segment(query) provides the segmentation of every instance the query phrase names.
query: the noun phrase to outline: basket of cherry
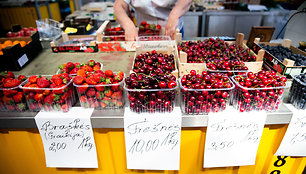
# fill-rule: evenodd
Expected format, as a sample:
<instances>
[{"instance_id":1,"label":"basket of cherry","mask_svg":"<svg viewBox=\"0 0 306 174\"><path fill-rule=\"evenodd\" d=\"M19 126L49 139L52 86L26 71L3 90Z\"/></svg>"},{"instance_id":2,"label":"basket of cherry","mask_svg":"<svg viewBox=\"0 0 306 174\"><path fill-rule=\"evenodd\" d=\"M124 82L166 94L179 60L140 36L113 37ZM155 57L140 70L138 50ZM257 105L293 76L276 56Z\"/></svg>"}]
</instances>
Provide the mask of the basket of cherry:
<instances>
[{"instance_id":1,"label":"basket of cherry","mask_svg":"<svg viewBox=\"0 0 306 174\"><path fill-rule=\"evenodd\" d=\"M191 70L189 74L184 75L180 78L180 82L181 94L180 92L181 100L181 110L186 114L207 114L211 112L217 112L225 110L229 104L231 95L234 88L234 85L226 74L216 73L208 73L207 71L203 71L201 74L197 74L195 70Z\"/></svg>"},{"instance_id":2,"label":"basket of cherry","mask_svg":"<svg viewBox=\"0 0 306 174\"><path fill-rule=\"evenodd\" d=\"M87 73L84 71L78 71L78 75L73 78L73 83L76 88L78 94L81 107L88 108L93 108L101 110L108 109L118 109L124 106L123 92L124 72L120 71L116 73L110 70L102 71L103 70L98 70L92 73Z\"/></svg>"},{"instance_id":3,"label":"basket of cherry","mask_svg":"<svg viewBox=\"0 0 306 174\"><path fill-rule=\"evenodd\" d=\"M300 109L306 110L306 73L298 75L292 77L293 79L291 89L290 87L289 99L288 99L290 103L292 103L295 108Z\"/></svg>"},{"instance_id":4,"label":"basket of cherry","mask_svg":"<svg viewBox=\"0 0 306 174\"><path fill-rule=\"evenodd\" d=\"M242 112L246 111L259 110L274 111L278 109L279 106L282 102L284 90L289 87L286 85L287 77L281 77L277 75L274 71L268 72L270 71L263 71L263 70L257 73L248 72L246 76L239 76L237 75L232 77L233 83L234 81L235 87L233 97L233 107Z\"/></svg>"},{"instance_id":5,"label":"basket of cherry","mask_svg":"<svg viewBox=\"0 0 306 174\"><path fill-rule=\"evenodd\" d=\"M156 73L156 74L147 75L143 73L131 73L130 76L125 79L124 88L126 92L128 101L128 105L131 111L138 113L149 112L147 113L162 112L172 112L175 106L176 93L176 89L178 88L176 77L174 75L168 74L168 75Z\"/></svg>"},{"instance_id":6,"label":"basket of cherry","mask_svg":"<svg viewBox=\"0 0 306 174\"><path fill-rule=\"evenodd\" d=\"M72 83L72 78L66 73L61 74L51 75L33 75L28 78L25 83L20 85L20 87L23 91L25 95L26 100L30 110L33 111L41 111L39 110L48 111L58 111L67 112L71 108L75 101L73 88Z\"/></svg>"},{"instance_id":7,"label":"basket of cherry","mask_svg":"<svg viewBox=\"0 0 306 174\"><path fill-rule=\"evenodd\" d=\"M77 71L80 69L83 69L87 71L88 72L92 72L98 70L102 70L103 66L103 64L99 62L95 62L94 60L90 60L86 63L81 64L77 62L76 63L70 62L65 63L59 66L56 74L67 73L70 75L74 76L77 75Z\"/></svg>"},{"instance_id":8,"label":"basket of cherry","mask_svg":"<svg viewBox=\"0 0 306 174\"><path fill-rule=\"evenodd\" d=\"M27 78L26 76L22 75L20 75L16 78L13 72L8 71L6 72L1 72L0 75L0 111L23 111L27 109L27 107L23 91L19 88L19 85L24 83L24 82Z\"/></svg>"}]
</instances>

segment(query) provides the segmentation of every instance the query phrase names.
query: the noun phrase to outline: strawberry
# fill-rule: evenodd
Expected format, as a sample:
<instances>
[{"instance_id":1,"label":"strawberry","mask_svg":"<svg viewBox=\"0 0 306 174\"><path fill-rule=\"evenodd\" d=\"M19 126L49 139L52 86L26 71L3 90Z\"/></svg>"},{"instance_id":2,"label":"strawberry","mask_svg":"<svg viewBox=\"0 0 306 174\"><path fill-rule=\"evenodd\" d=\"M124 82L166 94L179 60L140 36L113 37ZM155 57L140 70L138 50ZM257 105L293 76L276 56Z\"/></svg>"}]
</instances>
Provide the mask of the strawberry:
<instances>
[{"instance_id":1,"label":"strawberry","mask_svg":"<svg viewBox=\"0 0 306 174\"><path fill-rule=\"evenodd\" d=\"M70 77L68 73L62 73L61 75L60 73L60 78L70 80Z\"/></svg>"},{"instance_id":2,"label":"strawberry","mask_svg":"<svg viewBox=\"0 0 306 174\"><path fill-rule=\"evenodd\" d=\"M96 73L92 74L93 77L96 82L98 83L102 81L102 74L99 73Z\"/></svg>"},{"instance_id":3,"label":"strawberry","mask_svg":"<svg viewBox=\"0 0 306 174\"><path fill-rule=\"evenodd\" d=\"M94 71L100 70L101 67L99 65L95 65L93 68Z\"/></svg>"},{"instance_id":4,"label":"strawberry","mask_svg":"<svg viewBox=\"0 0 306 174\"><path fill-rule=\"evenodd\" d=\"M114 92L111 97L113 99L121 100L122 98L122 91L116 91L118 92Z\"/></svg>"},{"instance_id":5,"label":"strawberry","mask_svg":"<svg viewBox=\"0 0 306 174\"><path fill-rule=\"evenodd\" d=\"M93 108L98 108L99 106L99 102L98 101L94 101L91 105L90 107Z\"/></svg>"},{"instance_id":6,"label":"strawberry","mask_svg":"<svg viewBox=\"0 0 306 174\"><path fill-rule=\"evenodd\" d=\"M69 73L70 74L77 74L77 71L80 69L77 67L73 68Z\"/></svg>"},{"instance_id":7,"label":"strawberry","mask_svg":"<svg viewBox=\"0 0 306 174\"><path fill-rule=\"evenodd\" d=\"M94 89L95 88L91 88L87 91L86 95L89 97L91 97L95 96L95 92L96 93Z\"/></svg>"},{"instance_id":8,"label":"strawberry","mask_svg":"<svg viewBox=\"0 0 306 174\"><path fill-rule=\"evenodd\" d=\"M38 78L37 81L37 85L41 88L45 88L49 87L50 83L49 80L45 77L40 77L42 78Z\"/></svg>"},{"instance_id":9,"label":"strawberry","mask_svg":"<svg viewBox=\"0 0 306 174\"><path fill-rule=\"evenodd\" d=\"M6 105L6 107L7 109L12 111L15 110L15 106L13 105Z\"/></svg>"},{"instance_id":10,"label":"strawberry","mask_svg":"<svg viewBox=\"0 0 306 174\"><path fill-rule=\"evenodd\" d=\"M86 73L85 69L81 69L77 71L77 75L84 77L86 77Z\"/></svg>"},{"instance_id":11,"label":"strawberry","mask_svg":"<svg viewBox=\"0 0 306 174\"><path fill-rule=\"evenodd\" d=\"M99 92L96 92L95 97L96 95L96 99L101 100L103 97L103 93Z\"/></svg>"},{"instance_id":12,"label":"strawberry","mask_svg":"<svg viewBox=\"0 0 306 174\"><path fill-rule=\"evenodd\" d=\"M61 106L62 111L64 112L68 112L68 106L65 104Z\"/></svg>"},{"instance_id":13,"label":"strawberry","mask_svg":"<svg viewBox=\"0 0 306 174\"><path fill-rule=\"evenodd\" d=\"M38 106L36 103L31 103L29 106L30 109L33 110L37 110Z\"/></svg>"},{"instance_id":14,"label":"strawberry","mask_svg":"<svg viewBox=\"0 0 306 174\"><path fill-rule=\"evenodd\" d=\"M97 91L104 91L104 84L106 83L102 82L98 84L95 86L95 87Z\"/></svg>"},{"instance_id":15,"label":"strawberry","mask_svg":"<svg viewBox=\"0 0 306 174\"><path fill-rule=\"evenodd\" d=\"M146 26L147 24L147 22L145 21L143 21L139 24L142 26Z\"/></svg>"},{"instance_id":16,"label":"strawberry","mask_svg":"<svg viewBox=\"0 0 306 174\"><path fill-rule=\"evenodd\" d=\"M156 29L159 30L161 30L161 25L156 25Z\"/></svg>"},{"instance_id":17,"label":"strawberry","mask_svg":"<svg viewBox=\"0 0 306 174\"><path fill-rule=\"evenodd\" d=\"M73 80L74 84L79 85L81 85L84 81L84 77L83 76L79 76L79 75L75 77L74 78Z\"/></svg>"},{"instance_id":18,"label":"strawberry","mask_svg":"<svg viewBox=\"0 0 306 174\"><path fill-rule=\"evenodd\" d=\"M50 95L51 91L47 89L48 90L44 90L42 94L46 96L46 95Z\"/></svg>"},{"instance_id":19,"label":"strawberry","mask_svg":"<svg viewBox=\"0 0 306 174\"><path fill-rule=\"evenodd\" d=\"M95 73L98 73L104 75L103 71L100 69L98 70L96 70Z\"/></svg>"},{"instance_id":20,"label":"strawberry","mask_svg":"<svg viewBox=\"0 0 306 174\"><path fill-rule=\"evenodd\" d=\"M51 94L51 95L45 97L44 99L44 103L47 104L51 105L53 103L54 95Z\"/></svg>"},{"instance_id":21,"label":"strawberry","mask_svg":"<svg viewBox=\"0 0 306 174\"><path fill-rule=\"evenodd\" d=\"M88 87L88 85L89 84L85 83L82 85L83 86L77 87L77 91L82 94L85 93Z\"/></svg>"},{"instance_id":22,"label":"strawberry","mask_svg":"<svg viewBox=\"0 0 306 174\"><path fill-rule=\"evenodd\" d=\"M102 108L106 108L107 105L103 102L100 102L100 104Z\"/></svg>"},{"instance_id":23,"label":"strawberry","mask_svg":"<svg viewBox=\"0 0 306 174\"><path fill-rule=\"evenodd\" d=\"M15 108L19 111L24 111L26 109L26 105L23 103L19 103L18 105L17 103L17 108Z\"/></svg>"},{"instance_id":24,"label":"strawberry","mask_svg":"<svg viewBox=\"0 0 306 174\"><path fill-rule=\"evenodd\" d=\"M68 96L68 95L67 91L66 93L65 93L58 97L61 98L59 99L66 100Z\"/></svg>"},{"instance_id":25,"label":"strawberry","mask_svg":"<svg viewBox=\"0 0 306 174\"><path fill-rule=\"evenodd\" d=\"M23 98L23 93L22 92L18 92L17 94L13 96L14 101L17 103L21 102Z\"/></svg>"},{"instance_id":26,"label":"strawberry","mask_svg":"<svg viewBox=\"0 0 306 174\"><path fill-rule=\"evenodd\" d=\"M77 62L75 64L74 62L74 67L76 67L80 68L81 64Z\"/></svg>"},{"instance_id":27,"label":"strawberry","mask_svg":"<svg viewBox=\"0 0 306 174\"><path fill-rule=\"evenodd\" d=\"M113 79L111 78L106 78L105 83L108 84L112 84L113 83Z\"/></svg>"},{"instance_id":28,"label":"strawberry","mask_svg":"<svg viewBox=\"0 0 306 174\"><path fill-rule=\"evenodd\" d=\"M39 102L42 101L43 101L44 97L43 94L41 94L37 93L34 97L35 100Z\"/></svg>"},{"instance_id":29,"label":"strawberry","mask_svg":"<svg viewBox=\"0 0 306 174\"><path fill-rule=\"evenodd\" d=\"M93 68L87 65L85 66L84 67L85 71L90 72L94 71L93 70Z\"/></svg>"},{"instance_id":30,"label":"strawberry","mask_svg":"<svg viewBox=\"0 0 306 174\"><path fill-rule=\"evenodd\" d=\"M38 78L36 75L31 76L29 78L29 82L32 83L36 83Z\"/></svg>"},{"instance_id":31,"label":"strawberry","mask_svg":"<svg viewBox=\"0 0 306 174\"><path fill-rule=\"evenodd\" d=\"M104 91L105 96L110 97L112 95L112 91L109 89L108 89Z\"/></svg>"},{"instance_id":32,"label":"strawberry","mask_svg":"<svg viewBox=\"0 0 306 174\"><path fill-rule=\"evenodd\" d=\"M87 64L92 67L94 66L96 62L93 60L89 60Z\"/></svg>"},{"instance_id":33,"label":"strawberry","mask_svg":"<svg viewBox=\"0 0 306 174\"><path fill-rule=\"evenodd\" d=\"M67 62L65 66L67 69L72 70L74 67L74 63L70 62Z\"/></svg>"},{"instance_id":34,"label":"strawberry","mask_svg":"<svg viewBox=\"0 0 306 174\"><path fill-rule=\"evenodd\" d=\"M19 85L20 85L21 82L17 79L11 79L13 80L8 80L4 83L4 87L6 88L10 88L15 87Z\"/></svg>"},{"instance_id":35,"label":"strawberry","mask_svg":"<svg viewBox=\"0 0 306 174\"><path fill-rule=\"evenodd\" d=\"M117 75L114 76L113 81L117 81L118 82L122 81L123 77L124 76L121 76L117 74Z\"/></svg>"},{"instance_id":36,"label":"strawberry","mask_svg":"<svg viewBox=\"0 0 306 174\"><path fill-rule=\"evenodd\" d=\"M113 76L113 72L111 70L107 70L104 72L107 77L112 77Z\"/></svg>"},{"instance_id":37,"label":"strawberry","mask_svg":"<svg viewBox=\"0 0 306 174\"><path fill-rule=\"evenodd\" d=\"M8 71L6 71L1 73L3 77L4 76L6 78L13 78L14 80L15 76L13 73L14 72Z\"/></svg>"},{"instance_id":38,"label":"strawberry","mask_svg":"<svg viewBox=\"0 0 306 174\"><path fill-rule=\"evenodd\" d=\"M84 95L80 97L80 102L82 103L86 103L87 99L85 95Z\"/></svg>"},{"instance_id":39,"label":"strawberry","mask_svg":"<svg viewBox=\"0 0 306 174\"><path fill-rule=\"evenodd\" d=\"M88 104L92 105L95 101L95 99L91 97L89 98L87 98Z\"/></svg>"},{"instance_id":40,"label":"strawberry","mask_svg":"<svg viewBox=\"0 0 306 174\"><path fill-rule=\"evenodd\" d=\"M91 77L86 78L85 82L86 80L86 84L87 83L90 85L96 85L97 83L94 78L95 77L89 76Z\"/></svg>"},{"instance_id":41,"label":"strawberry","mask_svg":"<svg viewBox=\"0 0 306 174\"><path fill-rule=\"evenodd\" d=\"M52 90L54 91L53 92L56 94L61 94L67 91L67 87L63 87L66 85L63 84L59 86L54 87L56 88Z\"/></svg>"},{"instance_id":42,"label":"strawberry","mask_svg":"<svg viewBox=\"0 0 306 174\"><path fill-rule=\"evenodd\" d=\"M124 75L123 71L118 71L117 75L124 77Z\"/></svg>"},{"instance_id":43,"label":"strawberry","mask_svg":"<svg viewBox=\"0 0 306 174\"><path fill-rule=\"evenodd\" d=\"M3 95L2 99L5 104L10 104L14 103L13 98L12 97L4 96Z\"/></svg>"},{"instance_id":44,"label":"strawberry","mask_svg":"<svg viewBox=\"0 0 306 174\"><path fill-rule=\"evenodd\" d=\"M111 85L111 89L114 93L115 92L119 90L119 85L113 85L112 87Z\"/></svg>"},{"instance_id":45,"label":"strawberry","mask_svg":"<svg viewBox=\"0 0 306 174\"><path fill-rule=\"evenodd\" d=\"M25 75L19 75L17 79L21 82L25 81L27 78Z\"/></svg>"},{"instance_id":46,"label":"strawberry","mask_svg":"<svg viewBox=\"0 0 306 174\"><path fill-rule=\"evenodd\" d=\"M55 76L52 76L51 80L54 84L58 86L63 84L63 79L59 77L61 76L59 76L53 75Z\"/></svg>"},{"instance_id":47,"label":"strawberry","mask_svg":"<svg viewBox=\"0 0 306 174\"><path fill-rule=\"evenodd\" d=\"M30 99L34 99L35 95L35 93L34 92L30 92L28 95L29 100Z\"/></svg>"}]
</instances>

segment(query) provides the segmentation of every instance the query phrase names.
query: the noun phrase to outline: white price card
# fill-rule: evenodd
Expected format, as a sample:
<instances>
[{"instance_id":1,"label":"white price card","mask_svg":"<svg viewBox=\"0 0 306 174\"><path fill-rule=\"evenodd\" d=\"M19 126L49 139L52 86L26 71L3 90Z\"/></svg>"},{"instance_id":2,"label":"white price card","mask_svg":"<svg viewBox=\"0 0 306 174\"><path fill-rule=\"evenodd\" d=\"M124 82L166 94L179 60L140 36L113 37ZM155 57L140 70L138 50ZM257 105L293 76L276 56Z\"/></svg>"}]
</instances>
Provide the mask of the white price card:
<instances>
[{"instance_id":1,"label":"white price card","mask_svg":"<svg viewBox=\"0 0 306 174\"><path fill-rule=\"evenodd\" d=\"M280 156L306 156L306 111L304 110L298 110L291 105L286 105L293 113L291 120L284 137L275 155Z\"/></svg>"},{"instance_id":2,"label":"white price card","mask_svg":"<svg viewBox=\"0 0 306 174\"><path fill-rule=\"evenodd\" d=\"M172 113L160 113L148 114L150 113L139 114L131 112L128 108L125 110L124 121L125 143L126 148L127 168L130 169L163 170L179 170L180 156L181 121L182 115L180 110L177 106Z\"/></svg>"},{"instance_id":3,"label":"white price card","mask_svg":"<svg viewBox=\"0 0 306 174\"><path fill-rule=\"evenodd\" d=\"M42 111L37 114L35 118L36 124L40 133L44 148L47 167L70 168L98 168L96 149L90 118L90 117L94 109L84 109L80 107L72 107L67 113L59 112L44 112Z\"/></svg>"},{"instance_id":4,"label":"white price card","mask_svg":"<svg viewBox=\"0 0 306 174\"><path fill-rule=\"evenodd\" d=\"M233 166L254 165L259 144L262 134L266 118L266 112L255 112L241 113L231 108L225 112L221 113L209 114L209 118L206 137L204 155L204 168Z\"/></svg>"}]
</instances>

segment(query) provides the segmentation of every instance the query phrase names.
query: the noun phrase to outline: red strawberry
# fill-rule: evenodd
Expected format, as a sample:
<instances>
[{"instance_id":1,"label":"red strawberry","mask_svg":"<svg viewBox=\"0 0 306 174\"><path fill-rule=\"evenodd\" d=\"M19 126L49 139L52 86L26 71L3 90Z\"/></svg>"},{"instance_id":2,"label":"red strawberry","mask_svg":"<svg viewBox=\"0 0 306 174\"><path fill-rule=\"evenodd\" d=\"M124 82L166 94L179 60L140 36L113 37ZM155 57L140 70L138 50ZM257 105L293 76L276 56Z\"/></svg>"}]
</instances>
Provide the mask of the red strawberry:
<instances>
[{"instance_id":1,"label":"red strawberry","mask_svg":"<svg viewBox=\"0 0 306 174\"><path fill-rule=\"evenodd\" d=\"M67 87L63 87L66 85L63 84L59 86L54 87L56 88L52 90L54 91L53 92L56 94L61 94L67 91Z\"/></svg>"},{"instance_id":2,"label":"red strawberry","mask_svg":"<svg viewBox=\"0 0 306 174\"><path fill-rule=\"evenodd\" d=\"M101 100L100 104L102 108L106 108L107 105L102 101Z\"/></svg>"},{"instance_id":3,"label":"red strawberry","mask_svg":"<svg viewBox=\"0 0 306 174\"><path fill-rule=\"evenodd\" d=\"M52 79L51 79L54 84L58 86L63 84L63 79L58 76L53 76Z\"/></svg>"},{"instance_id":4,"label":"red strawberry","mask_svg":"<svg viewBox=\"0 0 306 174\"><path fill-rule=\"evenodd\" d=\"M116 91L118 92L114 92L111 97L113 99L121 100L122 98L122 91Z\"/></svg>"},{"instance_id":5,"label":"red strawberry","mask_svg":"<svg viewBox=\"0 0 306 174\"><path fill-rule=\"evenodd\" d=\"M70 74L77 74L77 71L80 69L77 67L73 68L75 69L71 69L73 70L68 73Z\"/></svg>"},{"instance_id":6,"label":"red strawberry","mask_svg":"<svg viewBox=\"0 0 306 174\"><path fill-rule=\"evenodd\" d=\"M145 21L143 21L139 24L142 26L146 26L147 24L147 22Z\"/></svg>"},{"instance_id":7,"label":"red strawberry","mask_svg":"<svg viewBox=\"0 0 306 174\"><path fill-rule=\"evenodd\" d=\"M118 71L117 75L124 77L124 75L123 71Z\"/></svg>"},{"instance_id":8,"label":"red strawberry","mask_svg":"<svg viewBox=\"0 0 306 174\"><path fill-rule=\"evenodd\" d=\"M82 103L86 103L87 99L85 95L84 95L80 97L80 102Z\"/></svg>"},{"instance_id":9,"label":"red strawberry","mask_svg":"<svg viewBox=\"0 0 306 174\"><path fill-rule=\"evenodd\" d=\"M98 73L94 73L93 75L92 73L92 76L97 83L101 82L102 80L102 74Z\"/></svg>"},{"instance_id":10,"label":"red strawberry","mask_svg":"<svg viewBox=\"0 0 306 174\"><path fill-rule=\"evenodd\" d=\"M18 92L17 94L13 96L14 101L17 103L21 102L23 98L23 93L22 92Z\"/></svg>"},{"instance_id":11,"label":"red strawberry","mask_svg":"<svg viewBox=\"0 0 306 174\"><path fill-rule=\"evenodd\" d=\"M17 103L17 108L15 108L19 111L24 111L26 109L26 105L23 103L19 103L18 105Z\"/></svg>"},{"instance_id":12,"label":"red strawberry","mask_svg":"<svg viewBox=\"0 0 306 174\"><path fill-rule=\"evenodd\" d=\"M110 97L112 95L112 91L108 89L109 90L105 90L104 92L105 96Z\"/></svg>"},{"instance_id":13,"label":"red strawberry","mask_svg":"<svg viewBox=\"0 0 306 174\"><path fill-rule=\"evenodd\" d=\"M97 91L95 95L96 99L101 100L103 98L102 94L104 94Z\"/></svg>"},{"instance_id":14,"label":"red strawberry","mask_svg":"<svg viewBox=\"0 0 306 174\"><path fill-rule=\"evenodd\" d=\"M65 100L66 100L68 96L68 92L65 93L61 95L63 96L60 96L60 99Z\"/></svg>"},{"instance_id":15,"label":"red strawberry","mask_svg":"<svg viewBox=\"0 0 306 174\"><path fill-rule=\"evenodd\" d=\"M95 92L96 93L94 89L95 88L91 88L87 91L86 95L89 97L91 97L95 96Z\"/></svg>"},{"instance_id":16,"label":"red strawberry","mask_svg":"<svg viewBox=\"0 0 306 174\"><path fill-rule=\"evenodd\" d=\"M6 105L6 108L11 111L15 110L15 106L13 105Z\"/></svg>"},{"instance_id":17,"label":"red strawberry","mask_svg":"<svg viewBox=\"0 0 306 174\"><path fill-rule=\"evenodd\" d=\"M80 67L81 64L77 62L75 63L74 64L75 67Z\"/></svg>"},{"instance_id":18,"label":"red strawberry","mask_svg":"<svg viewBox=\"0 0 306 174\"><path fill-rule=\"evenodd\" d=\"M95 65L93 68L94 71L100 70L102 68L98 65Z\"/></svg>"},{"instance_id":19,"label":"red strawberry","mask_svg":"<svg viewBox=\"0 0 306 174\"><path fill-rule=\"evenodd\" d=\"M95 73L98 73L103 75L104 74L102 70L100 69L98 70L96 70Z\"/></svg>"},{"instance_id":20,"label":"red strawberry","mask_svg":"<svg viewBox=\"0 0 306 174\"><path fill-rule=\"evenodd\" d=\"M89 66L93 67L94 66L96 62L93 60L89 60L88 63Z\"/></svg>"},{"instance_id":21,"label":"red strawberry","mask_svg":"<svg viewBox=\"0 0 306 174\"><path fill-rule=\"evenodd\" d=\"M113 72L111 70L107 70L104 72L107 77L112 77L113 76Z\"/></svg>"},{"instance_id":22,"label":"red strawberry","mask_svg":"<svg viewBox=\"0 0 306 174\"><path fill-rule=\"evenodd\" d=\"M123 77L124 76L116 75L115 75L113 79L113 81L117 81L118 82L122 81Z\"/></svg>"},{"instance_id":23,"label":"red strawberry","mask_svg":"<svg viewBox=\"0 0 306 174\"><path fill-rule=\"evenodd\" d=\"M12 97L4 96L3 95L2 99L5 104L10 104L14 102Z\"/></svg>"},{"instance_id":24,"label":"red strawberry","mask_svg":"<svg viewBox=\"0 0 306 174\"><path fill-rule=\"evenodd\" d=\"M31 76L29 78L29 82L32 83L36 83L38 78L36 75Z\"/></svg>"},{"instance_id":25,"label":"red strawberry","mask_svg":"<svg viewBox=\"0 0 306 174\"><path fill-rule=\"evenodd\" d=\"M35 100L39 102L39 101L43 101L44 97L43 94L41 94L37 93L34 98Z\"/></svg>"},{"instance_id":26,"label":"red strawberry","mask_svg":"<svg viewBox=\"0 0 306 174\"><path fill-rule=\"evenodd\" d=\"M111 89L114 93L115 92L119 90L119 85L113 85L112 87L111 85Z\"/></svg>"},{"instance_id":27,"label":"red strawberry","mask_svg":"<svg viewBox=\"0 0 306 174\"><path fill-rule=\"evenodd\" d=\"M54 95L51 94L51 95L45 97L44 99L44 103L47 104L51 105L52 104L54 100L52 99L54 99Z\"/></svg>"},{"instance_id":28,"label":"red strawberry","mask_svg":"<svg viewBox=\"0 0 306 174\"><path fill-rule=\"evenodd\" d=\"M38 78L37 81L37 85L41 88L45 88L49 87L50 83L49 80L45 77L40 77L42 78Z\"/></svg>"},{"instance_id":29,"label":"red strawberry","mask_svg":"<svg viewBox=\"0 0 306 174\"><path fill-rule=\"evenodd\" d=\"M11 79L13 80L8 80L4 83L4 87L6 88L10 88L18 86L21 82L17 79Z\"/></svg>"},{"instance_id":30,"label":"red strawberry","mask_svg":"<svg viewBox=\"0 0 306 174\"><path fill-rule=\"evenodd\" d=\"M65 104L61 106L62 111L64 112L68 112L68 106Z\"/></svg>"},{"instance_id":31,"label":"red strawberry","mask_svg":"<svg viewBox=\"0 0 306 174\"><path fill-rule=\"evenodd\" d=\"M94 77L90 76L91 77L86 78L85 82L86 80L86 84L87 83L90 85L96 85L97 83L97 81L95 81Z\"/></svg>"},{"instance_id":32,"label":"red strawberry","mask_svg":"<svg viewBox=\"0 0 306 174\"><path fill-rule=\"evenodd\" d=\"M100 83L95 86L95 87L97 91L103 91L104 89L104 87L105 83L103 82Z\"/></svg>"},{"instance_id":33,"label":"red strawberry","mask_svg":"<svg viewBox=\"0 0 306 174\"><path fill-rule=\"evenodd\" d=\"M60 76L61 78L70 80L70 77L68 73L62 73Z\"/></svg>"},{"instance_id":34,"label":"red strawberry","mask_svg":"<svg viewBox=\"0 0 306 174\"><path fill-rule=\"evenodd\" d=\"M14 80L15 76L11 71L6 71L1 73L5 78L13 78Z\"/></svg>"},{"instance_id":35,"label":"red strawberry","mask_svg":"<svg viewBox=\"0 0 306 174\"><path fill-rule=\"evenodd\" d=\"M94 71L93 70L92 67L91 67L87 65L85 66L84 67L85 71L90 72Z\"/></svg>"},{"instance_id":36,"label":"red strawberry","mask_svg":"<svg viewBox=\"0 0 306 174\"><path fill-rule=\"evenodd\" d=\"M161 26L160 25L156 25L156 29L159 30L161 30Z\"/></svg>"},{"instance_id":37,"label":"red strawberry","mask_svg":"<svg viewBox=\"0 0 306 174\"><path fill-rule=\"evenodd\" d=\"M65 66L66 68L72 70L74 68L74 64L71 62L67 62Z\"/></svg>"},{"instance_id":38,"label":"red strawberry","mask_svg":"<svg viewBox=\"0 0 306 174\"><path fill-rule=\"evenodd\" d=\"M22 82L26 80L27 79L25 75L19 75L17 79L21 81L19 82Z\"/></svg>"},{"instance_id":39,"label":"red strawberry","mask_svg":"<svg viewBox=\"0 0 306 174\"><path fill-rule=\"evenodd\" d=\"M111 78L106 78L105 83L108 84L112 84L113 83L113 79Z\"/></svg>"},{"instance_id":40,"label":"red strawberry","mask_svg":"<svg viewBox=\"0 0 306 174\"><path fill-rule=\"evenodd\" d=\"M89 84L85 83L82 85L83 86L77 87L77 91L82 94L85 93L88 87L88 85Z\"/></svg>"},{"instance_id":41,"label":"red strawberry","mask_svg":"<svg viewBox=\"0 0 306 174\"><path fill-rule=\"evenodd\" d=\"M44 90L42 94L46 96L46 95L50 95L51 91L47 89L48 90Z\"/></svg>"},{"instance_id":42,"label":"red strawberry","mask_svg":"<svg viewBox=\"0 0 306 174\"><path fill-rule=\"evenodd\" d=\"M74 76L73 82L77 85L81 85L84 81L85 78L81 76L76 76L75 78Z\"/></svg>"}]
</instances>

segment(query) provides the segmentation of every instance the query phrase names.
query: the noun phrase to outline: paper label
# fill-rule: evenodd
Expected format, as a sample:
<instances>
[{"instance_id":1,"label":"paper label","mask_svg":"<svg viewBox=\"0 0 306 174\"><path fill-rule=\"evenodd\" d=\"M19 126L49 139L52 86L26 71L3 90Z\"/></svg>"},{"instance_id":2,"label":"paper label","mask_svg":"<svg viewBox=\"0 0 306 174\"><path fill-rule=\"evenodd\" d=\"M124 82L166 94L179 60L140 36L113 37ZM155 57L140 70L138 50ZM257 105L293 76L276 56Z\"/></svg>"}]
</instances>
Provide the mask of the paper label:
<instances>
[{"instance_id":1,"label":"paper label","mask_svg":"<svg viewBox=\"0 0 306 174\"><path fill-rule=\"evenodd\" d=\"M293 113L291 120L284 137L275 155L282 156L306 156L306 111L304 110L298 110L291 105L286 105Z\"/></svg>"},{"instance_id":2,"label":"paper label","mask_svg":"<svg viewBox=\"0 0 306 174\"><path fill-rule=\"evenodd\" d=\"M41 138L43 142L47 167L72 168L98 168L97 156L94 138L90 119L93 109L84 109L80 107L73 107L70 111L66 113L58 112L44 112L42 111L37 114L35 118L36 124L40 133Z\"/></svg>"},{"instance_id":3,"label":"paper label","mask_svg":"<svg viewBox=\"0 0 306 174\"><path fill-rule=\"evenodd\" d=\"M226 113L220 113L210 114L208 124L205 144L204 157L204 168L215 167L239 166L248 165L254 165L259 144L263 130L266 118L266 112L255 112L241 113L237 111L233 110L227 110Z\"/></svg>"},{"instance_id":4,"label":"paper label","mask_svg":"<svg viewBox=\"0 0 306 174\"><path fill-rule=\"evenodd\" d=\"M21 66L19 67L23 67L29 60L26 54L25 54L18 59L18 64Z\"/></svg>"},{"instance_id":5,"label":"paper label","mask_svg":"<svg viewBox=\"0 0 306 174\"><path fill-rule=\"evenodd\" d=\"M175 108L173 112L164 114L160 113L148 114L139 114L133 113L127 108L125 111L124 121L125 143L126 147L127 167L129 169L136 169L159 170L179 170L180 156L180 149L181 127L181 112L179 108Z\"/></svg>"}]
</instances>

